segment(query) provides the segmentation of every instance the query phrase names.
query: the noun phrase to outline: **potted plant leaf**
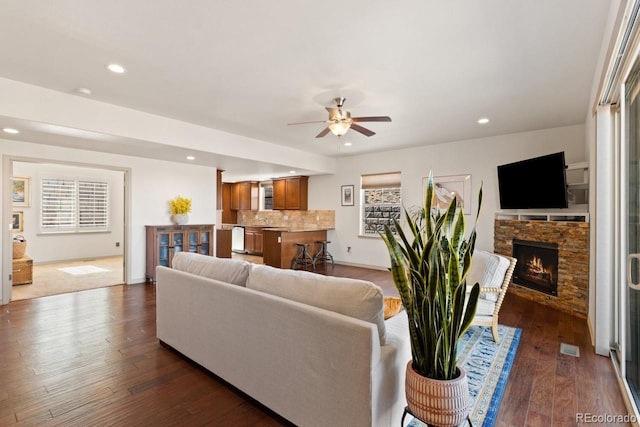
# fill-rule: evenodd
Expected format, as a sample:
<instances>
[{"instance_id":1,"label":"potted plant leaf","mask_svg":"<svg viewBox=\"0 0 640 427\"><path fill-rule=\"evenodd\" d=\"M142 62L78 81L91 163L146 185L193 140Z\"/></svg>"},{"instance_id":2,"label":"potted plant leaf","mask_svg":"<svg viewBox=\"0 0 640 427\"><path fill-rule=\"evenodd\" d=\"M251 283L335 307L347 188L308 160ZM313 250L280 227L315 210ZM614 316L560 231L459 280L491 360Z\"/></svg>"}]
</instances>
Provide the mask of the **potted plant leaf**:
<instances>
[{"instance_id":1,"label":"potted plant leaf","mask_svg":"<svg viewBox=\"0 0 640 427\"><path fill-rule=\"evenodd\" d=\"M432 208L434 193L433 177L430 172L423 207L420 214L412 216L405 209L406 231L395 221L396 236L386 224L382 236L390 255L392 276L408 316L412 358L407 365L405 388L409 409L417 418L431 425L454 426L463 422L468 416L470 400L466 374L457 364L457 344L460 337L469 327L475 314L480 289L478 283L467 289L466 276L470 266L476 238L475 224L469 236L465 236L465 216L455 197L444 212ZM482 199L482 188L478 198L478 214Z\"/></svg>"}]
</instances>

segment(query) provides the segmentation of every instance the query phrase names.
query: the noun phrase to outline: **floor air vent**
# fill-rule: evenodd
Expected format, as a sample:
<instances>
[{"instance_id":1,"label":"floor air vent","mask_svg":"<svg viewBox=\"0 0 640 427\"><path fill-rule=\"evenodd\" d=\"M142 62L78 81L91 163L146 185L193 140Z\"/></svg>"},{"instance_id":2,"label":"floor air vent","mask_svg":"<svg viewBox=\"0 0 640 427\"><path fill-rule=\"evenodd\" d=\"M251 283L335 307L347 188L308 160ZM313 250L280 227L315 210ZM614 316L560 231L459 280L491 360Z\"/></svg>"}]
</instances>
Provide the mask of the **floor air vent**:
<instances>
[{"instance_id":1,"label":"floor air vent","mask_svg":"<svg viewBox=\"0 0 640 427\"><path fill-rule=\"evenodd\" d=\"M561 343L560 348L560 353L563 354L575 357L580 357L580 354L579 347L577 346L564 343Z\"/></svg>"}]
</instances>

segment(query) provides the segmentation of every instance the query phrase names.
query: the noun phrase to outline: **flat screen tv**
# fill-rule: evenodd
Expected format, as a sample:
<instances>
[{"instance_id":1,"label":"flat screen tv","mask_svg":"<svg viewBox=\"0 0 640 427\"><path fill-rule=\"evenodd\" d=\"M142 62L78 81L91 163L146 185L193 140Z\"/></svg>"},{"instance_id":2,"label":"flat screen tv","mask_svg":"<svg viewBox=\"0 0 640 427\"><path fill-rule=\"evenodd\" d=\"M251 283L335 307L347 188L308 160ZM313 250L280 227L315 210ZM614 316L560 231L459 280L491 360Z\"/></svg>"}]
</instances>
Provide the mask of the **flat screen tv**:
<instances>
[{"instance_id":1,"label":"flat screen tv","mask_svg":"<svg viewBox=\"0 0 640 427\"><path fill-rule=\"evenodd\" d=\"M564 152L556 153L498 166L498 177L500 204L501 209L531 209L554 208L568 208L567 191L566 168Z\"/></svg>"}]
</instances>

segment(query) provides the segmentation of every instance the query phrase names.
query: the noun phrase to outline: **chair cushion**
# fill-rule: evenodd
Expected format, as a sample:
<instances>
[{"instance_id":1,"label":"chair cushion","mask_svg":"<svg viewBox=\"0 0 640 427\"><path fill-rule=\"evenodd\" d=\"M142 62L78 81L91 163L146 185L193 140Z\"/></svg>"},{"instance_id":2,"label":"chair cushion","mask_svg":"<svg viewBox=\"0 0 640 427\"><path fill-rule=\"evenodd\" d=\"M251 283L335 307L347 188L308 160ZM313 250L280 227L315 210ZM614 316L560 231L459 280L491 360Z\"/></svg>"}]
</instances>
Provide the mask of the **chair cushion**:
<instances>
[{"instance_id":1,"label":"chair cushion","mask_svg":"<svg viewBox=\"0 0 640 427\"><path fill-rule=\"evenodd\" d=\"M172 262L172 268L190 273L241 286L245 286L250 270L250 263L246 261L242 260L223 258L218 258L210 256L187 252L179 252L174 255Z\"/></svg>"},{"instance_id":2,"label":"chair cushion","mask_svg":"<svg viewBox=\"0 0 640 427\"><path fill-rule=\"evenodd\" d=\"M355 279L326 276L305 271L280 269L264 265L252 264L250 274L247 283L247 288L260 291L345 315L376 324L381 344L385 344L386 332L384 320L384 312L383 293L381 288L371 282Z\"/></svg>"},{"instance_id":3,"label":"chair cushion","mask_svg":"<svg viewBox=\"0 0 640 427\"><path fill-rule=\"evenodd\" d=\"M494 314L496 303L488 299L479 298L478 301L476 311L476 316L491 316Z\"/></svg>"},{"instance_id":4,"label":"chair cushion","mask_svg":"<svg viewBox=\"0 0 640 427\"><path fill-rule=\"evenodd\" d=\"M476 249L473 254L471 266L467 275L467 284L472 285L477 282L482 287L501 288L505 275L510 263L507 258L497 254L481 250ZM498 294L493 292L481 292L480 299L485 299L494 302L498 300Z\"/></svg>"}]
</instances>

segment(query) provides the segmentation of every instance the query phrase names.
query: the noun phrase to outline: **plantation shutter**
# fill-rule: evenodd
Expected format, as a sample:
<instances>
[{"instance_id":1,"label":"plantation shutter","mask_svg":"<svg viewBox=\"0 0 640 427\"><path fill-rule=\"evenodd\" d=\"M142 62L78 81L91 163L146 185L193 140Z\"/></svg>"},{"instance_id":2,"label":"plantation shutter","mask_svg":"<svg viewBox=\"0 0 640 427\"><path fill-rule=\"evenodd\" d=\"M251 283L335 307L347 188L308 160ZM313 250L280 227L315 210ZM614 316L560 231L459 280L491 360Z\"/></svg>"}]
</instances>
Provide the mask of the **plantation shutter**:
<instances>
[{"instance_id":1,"label":"plantation shutter","mask_svg":"<svg viewBox=\"0 0 640 427\"><path fill-rule=\"evenodd\" d=\"M45 230L54 230L74 228L76 223L76 184L75 180L59 179L43 179L41 191L41 228Z\"/></svg>"},{"instance_id":2,"label":"plantation shutter","mask_svg":"<svg viewBox=\"0 0 640 427\"><path fill-rule=\"evenodd\" d=\"M108 183L96 181L84 181L80 180L78 183L78 201L79 207L78 211L79 215L78 227L82 228L103 229L107 228L108 222Z\"/></svg>"}]
</instances>

